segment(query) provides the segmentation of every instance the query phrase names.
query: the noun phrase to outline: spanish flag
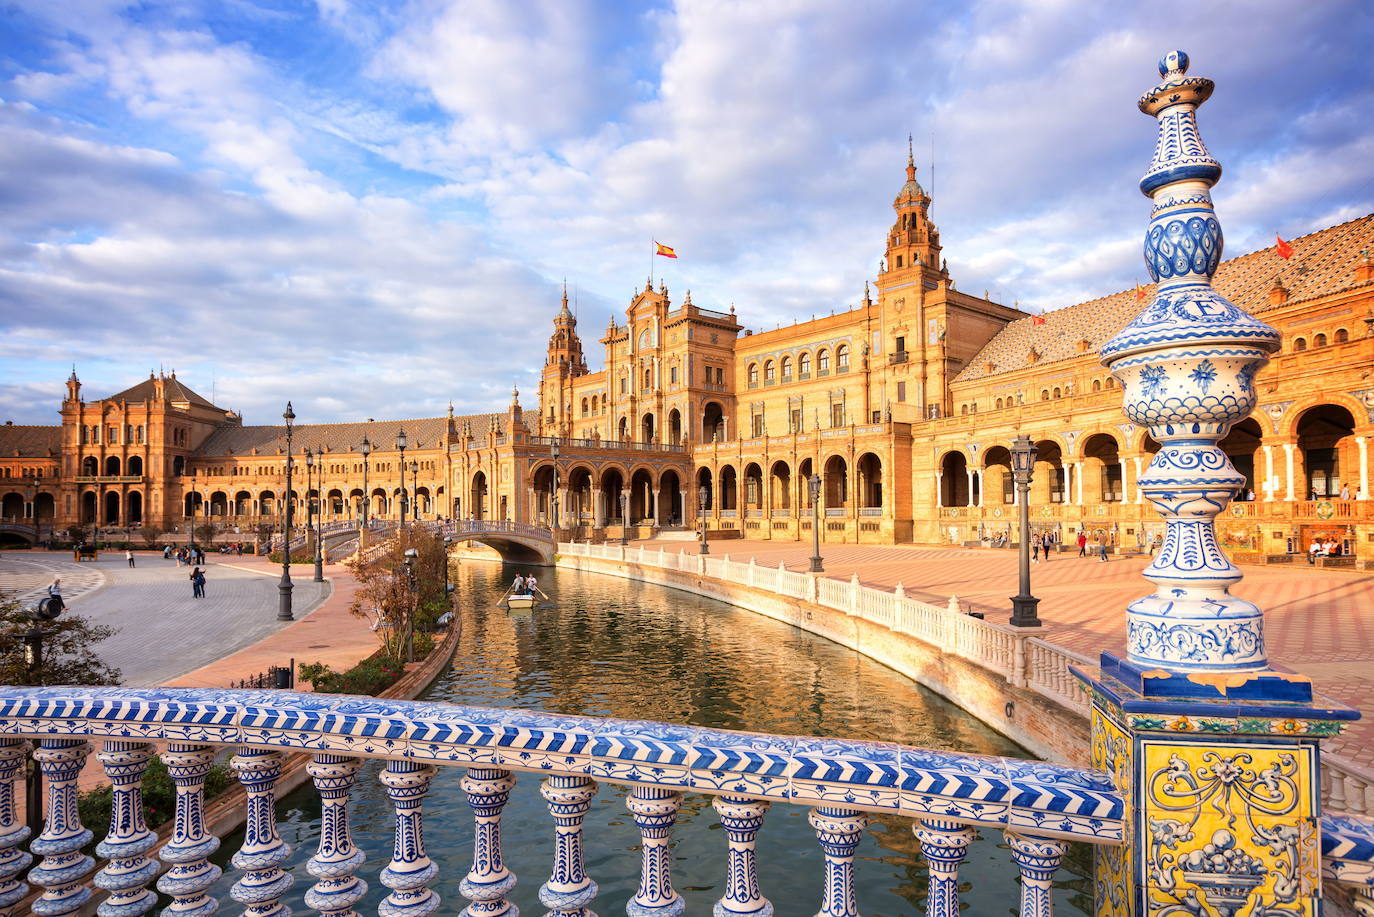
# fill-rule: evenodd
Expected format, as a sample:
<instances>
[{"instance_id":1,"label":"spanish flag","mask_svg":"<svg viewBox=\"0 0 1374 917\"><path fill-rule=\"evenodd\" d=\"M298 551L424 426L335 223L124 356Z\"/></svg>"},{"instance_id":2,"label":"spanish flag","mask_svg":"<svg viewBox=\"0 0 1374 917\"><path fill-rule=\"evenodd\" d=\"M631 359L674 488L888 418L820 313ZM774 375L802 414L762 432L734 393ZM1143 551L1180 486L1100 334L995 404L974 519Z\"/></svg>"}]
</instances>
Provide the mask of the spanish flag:
<instances>
[{"instance_id":1,"label":"spanish flag","mask_svg":"<svg viewBox=\"0 0 1374 917\"><path fill-rule=\"evenodd\" d=\"M1145 298L1146 291L1137 280L1135 286L1135 298L1137 301L1142 300Z\"/></svg>"},{"instance_id":2,"label":"spanish flag","mask_svg":"<svg viewBox=\"0 0 1374 917\"><path fill-rule=\"evenodd\" d=\"M654 243L656 247L656 255L674 259L678 258L678 256L673 248L656 242L656 239Z\"/></svg>"},{"instance_id":3,"label":"spanish flag","mask_svg":"<svg viewBox=\"0 0 1374 917\"><path fill-rule=\"evenodd\" d=\"M1291 245L1276 233L1276 253L1280 258L1289 259L1293 254L1293 249Z\"/></svg>"}]
</instances>

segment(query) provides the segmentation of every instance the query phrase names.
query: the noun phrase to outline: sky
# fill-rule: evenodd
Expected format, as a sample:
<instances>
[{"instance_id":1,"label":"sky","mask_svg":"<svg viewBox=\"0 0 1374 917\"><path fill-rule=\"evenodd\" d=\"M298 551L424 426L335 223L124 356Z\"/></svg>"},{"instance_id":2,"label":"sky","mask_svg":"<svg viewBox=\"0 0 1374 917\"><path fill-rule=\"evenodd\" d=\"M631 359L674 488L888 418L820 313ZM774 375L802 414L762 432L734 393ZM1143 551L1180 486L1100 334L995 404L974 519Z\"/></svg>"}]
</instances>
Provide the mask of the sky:
<instances>
[{"instance_id":1,"label":"sky","mask_svg":"<svg viewBox=\"0 0 1374 917\"><path fill-rule=\"evenodd\" d=\"M692 0L655 4L543 0L21 0L0 5L0 422L53 423L73 364L91 401L164 369L251 423L274 423L290 398L300 423L410 417L503 410L516 384L526 408L536 403L537 377L565 281L593 370L601 366L601 333L654 271L678 302L736 311L756 331L851 307L876 273L905 165L909 133L956 286L1034 311L1056 309L1147 281L1139 253L1149 206L1136 185L1154 146L1154 124L1134 102L1158 81L1157 58L1178 47L1218 89L1199 114L1203 137L1226 171L1214 194L1231 256L1374 212L1374 5L1362 0L1111 3L1062 0L921 3L914 0ZM677 249L679 260L650 257L654 238Z\"/></svg>"}]
</instances>

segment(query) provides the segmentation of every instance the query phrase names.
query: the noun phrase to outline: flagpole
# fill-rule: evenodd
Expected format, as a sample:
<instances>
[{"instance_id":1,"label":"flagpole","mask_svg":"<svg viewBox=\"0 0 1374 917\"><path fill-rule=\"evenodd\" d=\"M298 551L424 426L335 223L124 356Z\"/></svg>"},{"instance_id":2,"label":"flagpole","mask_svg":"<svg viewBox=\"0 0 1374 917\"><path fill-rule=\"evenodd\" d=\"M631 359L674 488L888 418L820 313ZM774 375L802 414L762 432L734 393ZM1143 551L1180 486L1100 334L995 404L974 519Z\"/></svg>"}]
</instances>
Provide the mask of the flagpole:
<instances>
[{"instance_id":1,"label":"flagpole","mask_svg":"<svg viewBox=\"0 0 1374 917\"><path fill-rule=\"evenodd\" d=\"M649 273L650 286L652 289L652 284L654 268L653 258L656 253L656 248L657 244L655 239L651 239L650 275Z\"/></svg>"}]
</instances>

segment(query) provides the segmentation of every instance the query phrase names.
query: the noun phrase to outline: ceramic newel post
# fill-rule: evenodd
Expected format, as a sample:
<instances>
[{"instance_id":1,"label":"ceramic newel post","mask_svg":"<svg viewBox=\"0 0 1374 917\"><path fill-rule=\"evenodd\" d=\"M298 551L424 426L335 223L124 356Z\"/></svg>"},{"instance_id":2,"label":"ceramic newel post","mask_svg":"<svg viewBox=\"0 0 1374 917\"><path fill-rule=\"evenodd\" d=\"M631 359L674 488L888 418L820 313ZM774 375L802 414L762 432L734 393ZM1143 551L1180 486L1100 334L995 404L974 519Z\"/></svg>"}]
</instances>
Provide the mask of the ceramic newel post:
<instances>
[{"instance_id":1,"label":"ceramic newel post","mask_svg":"<svg viewBox=\"0 0 1374 917\"><path fill-rule=\"evenodd\" d=\"M1076 671L1092 688L1092 764L1112 776L1131 814L1124 848L1098 847L1095 880L1096 914L1114 917L1316 915L1320 896L1318 739L1335 734L1358 713L1314 695L1309 679L1270 664L1265 651L1262 609L1228 592L1242 577L1218 544L1214 520L1246 484L1218 443L1257 406L1255 378L1279 346L1279 333L1236 306L1211 285L1224 244L1209 192L1222 173L1200 137L1196 110L1213 92L1212 80L1187 76L1189 58L1176 50L1159 61L1160 82L1139 100L1139 110L1157 120L1158 143L1139 187L1153 202L1144 248L1146 266L1158 285L1154 300L1102 348L1101 359L1123 387L1126 417L1147 429L1160 448L1138 483L1167 525L1164 546L1144 573L1156 590L1127 608L1126 654L1102 653L1100 669Z\"/></svg>"}]
</instances>

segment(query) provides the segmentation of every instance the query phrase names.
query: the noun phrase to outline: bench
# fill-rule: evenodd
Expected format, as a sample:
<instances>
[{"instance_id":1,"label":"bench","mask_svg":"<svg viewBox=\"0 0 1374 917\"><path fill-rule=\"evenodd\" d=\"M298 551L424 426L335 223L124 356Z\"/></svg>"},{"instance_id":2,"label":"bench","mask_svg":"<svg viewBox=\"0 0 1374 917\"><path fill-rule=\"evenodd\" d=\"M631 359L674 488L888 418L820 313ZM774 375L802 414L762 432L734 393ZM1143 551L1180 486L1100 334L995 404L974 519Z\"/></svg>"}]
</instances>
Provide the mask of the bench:
<instances>
[{"instance_id":1,"label":"bench","mask_svg":"<svg viewBox=\"0 0 1374 917\"><path fill-rule=\"evenodd\" d=\"M73 550L73 560L78 563L84 560L98 561L98 549L91 547L79 547Z\"/></svg>"},{"instance_id":2,"label":"bench","mask_svg":"<svg viewBox=\"0 0 1374 917\"><path fill-rule=\"evenodd\" d=\"M1342 556L1333 556L1317 557L1315 565L1320 568L1339 568L1354 569L1356 558L1352 555L1344 555Z\"/></svg>"}]
</instances>

